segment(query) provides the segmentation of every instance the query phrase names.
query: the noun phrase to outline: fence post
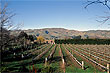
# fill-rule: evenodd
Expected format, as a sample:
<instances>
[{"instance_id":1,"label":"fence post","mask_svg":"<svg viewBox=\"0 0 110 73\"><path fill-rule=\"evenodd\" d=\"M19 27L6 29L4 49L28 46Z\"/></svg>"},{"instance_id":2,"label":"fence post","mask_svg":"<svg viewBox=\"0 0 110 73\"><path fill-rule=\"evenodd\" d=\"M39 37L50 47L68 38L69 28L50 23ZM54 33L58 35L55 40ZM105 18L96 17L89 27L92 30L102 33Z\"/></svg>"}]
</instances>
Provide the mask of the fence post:
<instances>
[{"instance_id":1,"label":"fence post","mask_svg":"<svg viewBox=\"0 0 110 73\"><path fill-rule=\"evenodd\" d=\"M63 64L64 66L64 59L62 59Z\"/></svg>"},{"instance_id":2,"label":"fence post","mask_svg":"<svg viewBox=\"0 0 110 73\"><path fill-rule=\"evenodd\" d=\"M64 73L65 73L65 63L63 57L62 59L63 65Z\"/></svg>"},{"instance_id":3,"label":"fence post","mask_svg":"<svg viewBox=\"0 0 110 73\"><path fill-rule=\"evenodd\" d=\"M45 68L47 65L47 58L45 58Z\"/></svg>"},{"instance_id":4,"label":"fence post","mask_svg":"<svg viewBox=\"0 0 110 73\"><path fill-rule=\"evenodd\" d=\"M15 51L14 53L14 57L16 55Z\"/></svg>"},{"instance_id":5,"label":"fence post","mask_svg":"<svg viewBox=\"0 0 110 73\"><path fill-rule=\"evenodd\" d=\"M82 69L84 69L84 61L82 61Z\"/></svg>"},{"instance_id":6,"label":"fence post","mask_svg":"<svg viewBox=\"0 0 110 73\"><path fill-rule=\"evenodd\" d=\"M14 51L14 59L16 54Z\"/></svg>"},{"instance_id":7,"label":"fence post","mask_svg":"<svg viewBox=\"0 0 110 73\"><path fill-rule=\"evenodd\" d=\"M109 68L109 64L107 64L107 73L110 73Z\"/></svg>"},{"instance_id":8,"label":"fence post","mask_svg":"<svg viewBox=\"0 0 110 73\"><path fill-rule=\"evenodd\" d=\"M24 55L22 53L21 57L24 58Z\"/></svg>"}]
</instances>

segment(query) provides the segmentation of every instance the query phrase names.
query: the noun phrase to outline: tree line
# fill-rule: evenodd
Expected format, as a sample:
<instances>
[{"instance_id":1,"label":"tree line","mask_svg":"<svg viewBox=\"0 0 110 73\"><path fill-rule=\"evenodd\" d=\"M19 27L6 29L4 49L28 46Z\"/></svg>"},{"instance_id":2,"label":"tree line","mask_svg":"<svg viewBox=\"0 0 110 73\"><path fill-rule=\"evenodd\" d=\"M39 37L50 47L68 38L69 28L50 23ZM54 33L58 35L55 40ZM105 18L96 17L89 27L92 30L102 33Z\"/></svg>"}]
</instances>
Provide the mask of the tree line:
<instances>
[{"instance_id":1,"label":"tree line","mask_svg":"<svg viewBox=\"0 0 110 73\"><path fill-rule=\"evenodd\" d=\"M105 44L109 45L110 43L110 39L55 39L55 43L58 44L99 44L97 45L101 44Z\"/></svg>"}]
</instances>

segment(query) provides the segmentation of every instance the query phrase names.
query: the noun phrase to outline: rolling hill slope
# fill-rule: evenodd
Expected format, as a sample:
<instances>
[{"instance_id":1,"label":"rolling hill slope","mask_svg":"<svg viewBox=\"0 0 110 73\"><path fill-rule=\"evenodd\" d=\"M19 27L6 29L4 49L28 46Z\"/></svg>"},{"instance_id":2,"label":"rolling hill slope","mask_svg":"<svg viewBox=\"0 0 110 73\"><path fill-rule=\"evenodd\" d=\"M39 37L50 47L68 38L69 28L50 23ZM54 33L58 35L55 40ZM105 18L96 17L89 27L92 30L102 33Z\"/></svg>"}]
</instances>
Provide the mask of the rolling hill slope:
<instances>
[{"instance_id":1,"label":"rolling hill slope","mask_svg":"<svg viewBox=\"0 0 110 73\"><path fill-rule=\"evenodd\" d=\"M53 39L51 38L60 39L71 38L75 38L77 36L81 35L81 39L82 37L83 39L88 37L91 38L96 38L105 39L110 38L110 30L96 30L84 31L70 30L62 28L46 28L42 29L31 29L25 30L23 31L30 35L42 36L48 39ZM13 31L10 33L15 34L19 31Z\"/></svg>"}]
</instances>

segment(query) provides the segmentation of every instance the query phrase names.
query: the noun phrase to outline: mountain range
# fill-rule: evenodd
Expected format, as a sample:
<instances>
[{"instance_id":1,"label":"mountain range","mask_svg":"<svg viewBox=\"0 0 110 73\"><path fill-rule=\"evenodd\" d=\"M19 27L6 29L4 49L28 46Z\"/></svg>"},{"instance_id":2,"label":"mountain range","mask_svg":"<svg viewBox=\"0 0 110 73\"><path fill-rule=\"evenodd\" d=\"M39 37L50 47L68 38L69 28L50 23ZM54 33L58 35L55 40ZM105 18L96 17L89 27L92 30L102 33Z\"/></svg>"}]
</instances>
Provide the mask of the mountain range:
<instances>
[{"instance_id":1,"label":"mountain range","mask_svg":"<svg viewBox=\"0 0 110 73\"><path fill-rule=\"evenodd\" d=\"M22 30L25 32L29 35L42 36L47 39L54 39L52 38L57 39L61 39L74 38L78 36L81 36L82 39L88 38L92 38L105 39L110 39L110 30L94 30L84 31L70 30L62 28L46 28L42 29L34 29ZM15 34L19 31L12 31L11 34Z\"/></svg>"}]
</instances>

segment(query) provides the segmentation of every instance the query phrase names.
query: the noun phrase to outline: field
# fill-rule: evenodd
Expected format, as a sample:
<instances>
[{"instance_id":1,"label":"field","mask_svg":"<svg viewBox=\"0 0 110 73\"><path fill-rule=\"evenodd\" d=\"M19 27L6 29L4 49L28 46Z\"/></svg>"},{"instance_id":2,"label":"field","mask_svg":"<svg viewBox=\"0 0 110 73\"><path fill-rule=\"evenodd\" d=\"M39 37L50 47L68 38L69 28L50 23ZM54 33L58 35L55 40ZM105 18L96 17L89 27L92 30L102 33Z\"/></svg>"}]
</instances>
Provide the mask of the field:
<instances>
[{"instance_id":1,"label":"field","mask_svg":"<svg viewBox=\"0 0 110 73\"><path fill-rule=\"evenodd\" d=\"M110 63L110 45L83 45L65 44L45 44L38 46L34 45L35 47L31 49L26 50L22 52L18 52L16 53L14 52L7 55L2 58L3 63L1 69L4 72L35 72L48 73L52 72L57 73L76 73L107 73L108 70L109 72L109 66L108 66Z\"/></svg>"}]
</instances>

